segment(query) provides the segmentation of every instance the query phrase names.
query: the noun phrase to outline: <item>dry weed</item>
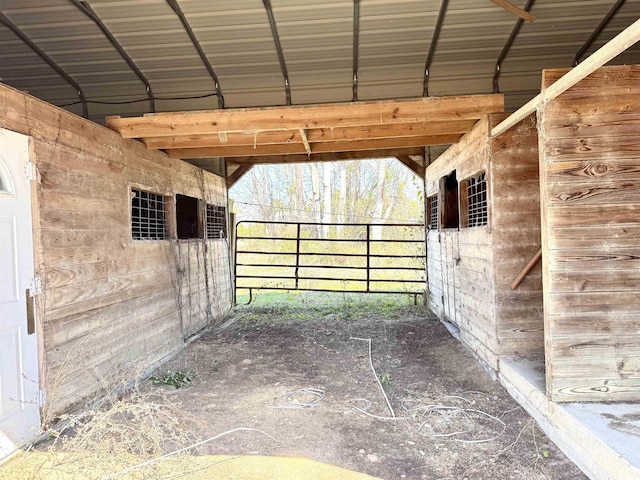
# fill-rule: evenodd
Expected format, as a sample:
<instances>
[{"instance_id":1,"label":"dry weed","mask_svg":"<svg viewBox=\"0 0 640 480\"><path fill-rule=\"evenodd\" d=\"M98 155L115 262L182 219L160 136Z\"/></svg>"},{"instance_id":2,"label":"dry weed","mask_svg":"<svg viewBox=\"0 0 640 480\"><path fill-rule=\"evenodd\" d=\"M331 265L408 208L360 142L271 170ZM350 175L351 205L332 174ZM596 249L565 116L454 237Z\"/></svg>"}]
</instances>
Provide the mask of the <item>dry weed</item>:
<instances>
[{"instance_id":1,"label":"dry weed","mask_svg":"<svg viewBox=\"0 0 640 480\"><path fill-rule=\"evenodd\" d=\"M151 458L155 458L173 450L186 447L198 441L192 432L197 430L194 422L187 417L180 404L170 399L162 393L162 388L155 387L143 388L137 384L131 385L123 382L113 388L101 399L92 403L80 413L60 416L56 424L61 427L49 431L50 440L20 458L19 476L4 477L0 470L0 477L24 480L83 478L96 479ZM155 479L153 469L145 469L130 478Z\"/></svg>"}]
</instances>

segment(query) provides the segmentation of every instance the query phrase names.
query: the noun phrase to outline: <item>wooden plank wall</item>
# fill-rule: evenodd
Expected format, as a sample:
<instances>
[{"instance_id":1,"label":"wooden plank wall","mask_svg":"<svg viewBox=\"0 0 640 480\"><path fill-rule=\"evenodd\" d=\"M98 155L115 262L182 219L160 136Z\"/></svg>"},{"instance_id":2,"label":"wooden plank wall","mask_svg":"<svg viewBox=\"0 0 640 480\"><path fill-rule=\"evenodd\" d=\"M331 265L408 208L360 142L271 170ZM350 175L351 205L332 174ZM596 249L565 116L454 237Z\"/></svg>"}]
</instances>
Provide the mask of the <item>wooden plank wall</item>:
<instances>
[{"instance_id":1,"label":"wooden plank wall","mask_svg":"<svg viewBox=\"0 0 640 480\"><path fill-rule=\"evenodd\" d=\"M491 169L490 178L493 193L491 213L496 325L499 346L498 351L501 355L519 355L544 359L542 270L540 261L515 290L511 290L511 283L541 247L540 226L540 196L538 139L535 114L491 141ZM492 128L508 115L491 115Z\"/></svg>"},{"instance_id":2,"label":"wooden plank wall","mask_svg":"<svg viewBox=\"0 0 640 480\"><path fill-rule=\"evenodd\" d=\"M541 190L543 210L543 276L545 292L545 329L547 390L553 401L640 401L640 137L640 65L603 67L539 110ZM543 89L562 76L567 70L548 70L543 72Z\"/></svg>"},{"instance_id":3,"label":"wooden plank wall","mask_svg":"<svg viewBox=\"0 0 640 480\"><path fill-rule=\"evenodd\" d=\"M455 229L434 230L427 233L427 240L429 289L429 307L437 315L457 325L460 329L461 340L469 346L493 368L497 370L497 338L495 324L493 277L492 273L493 253L491 247L491 233L489 227L476 227L459 230ZM458 182L482 171L489 171L490 153L489 122L488 118L480 121L460 142L449 149L427 168L425 178L426 198L438 191L440 179L455 169ZM489 190L489 210L491 210L491 191Z\"/></svg>"},{"instance_id":4,"label":"wooden plank wall","mask_svg":"<svg viewBox=\"0 0 640 480\"><path fill-rule=\"evenodd\" d=\"M428 168L425 182L427 198L438 191L439 179L456 168L458 182L482 171L487 172L488 192L488 226L432 231L427 234L428 273L429 279L429 306L435 314L456 324L461 329L461 337L480 357L497 370L499 356L521 356L543 358L544 351L541 265L536 266L515 291L510 288L512 281L540 247L540 215L538 162L538 141L535 117L531 116L501 136L490 140L489 130L508 115L494 115L479 124L458 144L452 147Z\"/></svg>"},{"instance_id":5,"label":"wooden plank wall","mask_svg":"<svg viewBox=\"0 0 640 480\"><path fill-rule=\"evenodd\" d=\"M200 198L210 203L227 205L226 189L223 179L179 160L173 160L158 152L148 150L139 142L123 139L116 133L15 90L0 85L0 127L30 135L39 178L34 188L34 238L37 274L43 279L44 291L37 301L42 350L41 369L47 401L45 417L55 416L80 406L125 377L131 377L157 364L182 346L186 338L222 316L231 305L231 287L227 241L223 240L198 240L132 241L130 225L130 194L132 186L167 195L183 194Z\"/></svg>"}]
</instances>

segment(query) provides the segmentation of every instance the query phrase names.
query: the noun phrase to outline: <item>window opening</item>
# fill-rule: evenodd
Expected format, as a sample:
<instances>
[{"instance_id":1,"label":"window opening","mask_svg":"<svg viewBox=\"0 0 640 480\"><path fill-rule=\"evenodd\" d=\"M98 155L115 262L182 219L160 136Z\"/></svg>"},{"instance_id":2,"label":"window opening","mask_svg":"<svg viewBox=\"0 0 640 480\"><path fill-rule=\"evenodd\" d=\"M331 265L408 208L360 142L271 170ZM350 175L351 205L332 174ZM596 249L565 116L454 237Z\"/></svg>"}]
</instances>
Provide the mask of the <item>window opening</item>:
<instances>
[{"instance_id":1,"label":"window opening","mask_svg":"<svg viewBox=\"0 0 640 480\"><path fill-rule=\"evenodd\" d=\"M176 197L176 223L177 239L184 239L203 238L199 210L199 199L183 195L177 194Z\"/></svg>"},{"instance_id":2,"label":"window opening","mask_svg":"<svg viewBox=\"0 0 640 480\"><path fill-rule=\"evenodd\" d=\"M431 230L437 230L438 226L438 198L437 194L427 198L428 204L428 228Z\"/></svg>"},{"instance_id":3,"label":"window opening","mask_svg":"<svg viewBox=\"0 0 640 480\"><path fill-rule=\"evenodd\" d=\"M13 193L13 186L10 175L1 158L0 160L0 193Z\"/></svg>"},{"instance_id":4,"label":"window opening","mask_svg":"<svg viewBox=\"0 0 640 480\"><path fill-rule=\"evenodd\" d=\"M469 227L487 225L488 221L487 191L486 174L483 172L474 177L468 179L465 183L465 190L463 193L466 197L467 212L466 213L466 226Z\"/></svg>"},{"instance_id":5,"label":"window opening","mask_svg":"<svg viewBox=\"0 0 640 480\"><path fill-rule=\"evenodd\" d=\"M206 229L207 239L212 239L227 238L226 207L207 204L206 209Z\"/></svg>"},{"instance_id":6,"label":"window opening","mask_svg":"<svg viewBox=\"0 0 640 480\"><path fill-rule=\"evenodd\" d=\"M441 222L442 228L458 228L459 224L458 193L458 183L455 169L452 173L441 179L441 188L443 192L441 210Z\"/></svg>"},{"instance_id":7,"label":"window opening","mask_svg":"<svg viewBox=\"0 0 640 480\"><path fill-rule=\"evenodd\" d=\"M166 225L166 204L164 196L150 192L133 189L131 217L132 233L133 240L162 240L167 238Z\"/></svg>"}]
</instances>

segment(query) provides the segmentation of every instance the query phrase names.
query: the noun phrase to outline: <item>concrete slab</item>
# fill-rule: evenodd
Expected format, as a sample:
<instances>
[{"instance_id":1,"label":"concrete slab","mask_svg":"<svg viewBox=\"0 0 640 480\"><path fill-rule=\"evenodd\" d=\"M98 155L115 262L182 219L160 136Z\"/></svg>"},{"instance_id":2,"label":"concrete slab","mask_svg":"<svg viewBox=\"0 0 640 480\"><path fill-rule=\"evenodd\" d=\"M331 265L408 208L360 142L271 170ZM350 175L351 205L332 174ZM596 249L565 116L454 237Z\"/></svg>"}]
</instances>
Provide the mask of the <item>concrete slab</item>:
<instances>
[{"instance_id":1,"label":"concrete slab","mask_svg":"<svg viewBox=\"0 0 640 480\"><path fill-rule=\"evenodd\" d=\"M594 480L640 480L640 403L573 403L559 404L551 402L546 396L543 363L527 360L500 359L499 379L509 392L538 423L541 428L558 447L588 476Z\"/></svg>"}]
</instances>

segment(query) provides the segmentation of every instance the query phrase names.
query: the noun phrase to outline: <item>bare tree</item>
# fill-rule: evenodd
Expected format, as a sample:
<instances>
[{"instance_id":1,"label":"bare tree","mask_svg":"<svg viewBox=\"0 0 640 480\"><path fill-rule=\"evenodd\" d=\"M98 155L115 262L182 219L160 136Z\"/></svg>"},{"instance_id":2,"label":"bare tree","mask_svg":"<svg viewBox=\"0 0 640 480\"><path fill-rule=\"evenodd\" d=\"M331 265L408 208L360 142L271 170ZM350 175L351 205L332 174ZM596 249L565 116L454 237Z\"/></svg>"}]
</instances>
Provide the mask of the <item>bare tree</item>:
<instances>
[{"instance_id":1,"label":"bare tree","mask_svg":"<svg viewBox=\"0 0 640 480\"><path fill-rule=\"evenodd\" d=\"M328 162L323 164L323 177L322 212L322 222L326 225L323 225L322 232L323 238L328 238L329 234L329 226L325 224L331 223L332 217L332 164Z\"/></svg>"}]
</instances>

